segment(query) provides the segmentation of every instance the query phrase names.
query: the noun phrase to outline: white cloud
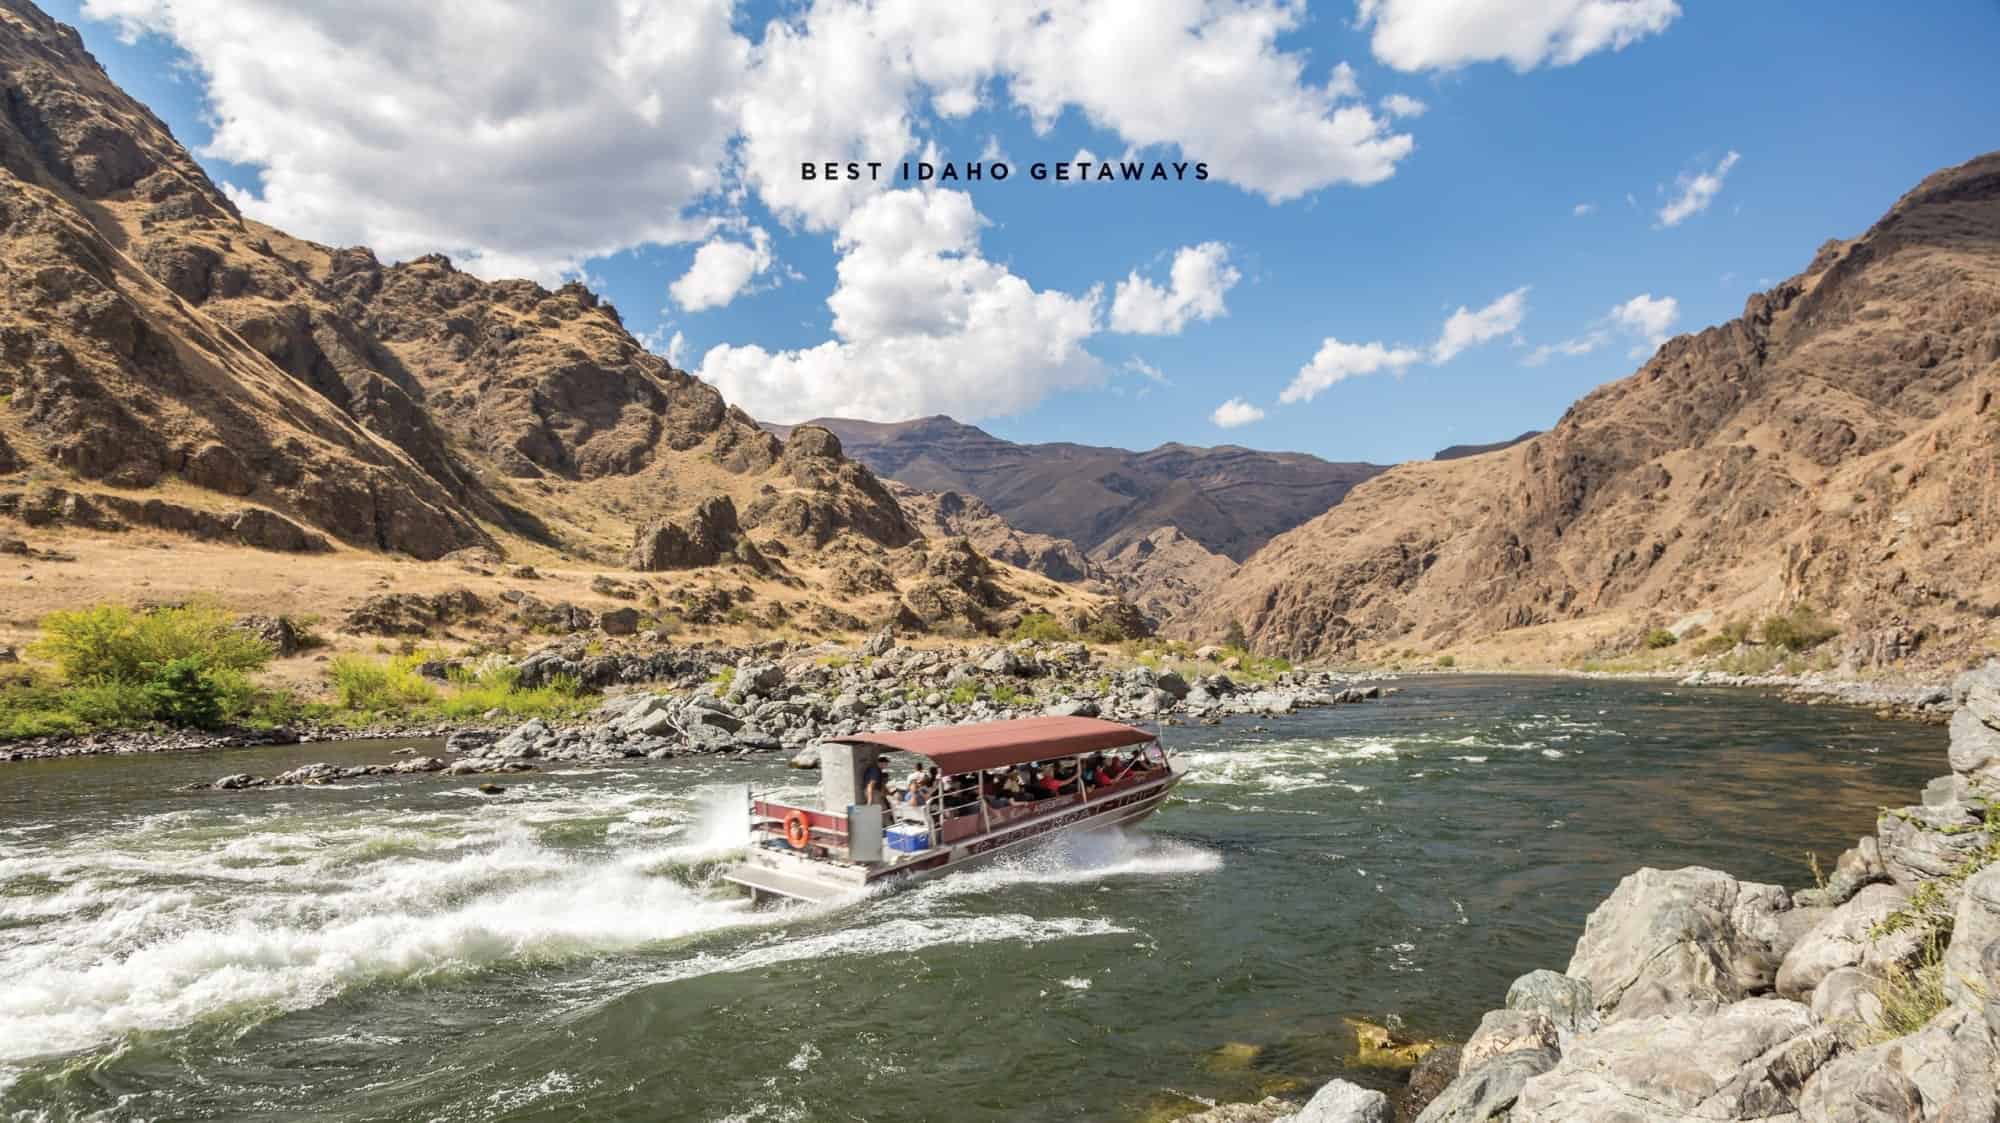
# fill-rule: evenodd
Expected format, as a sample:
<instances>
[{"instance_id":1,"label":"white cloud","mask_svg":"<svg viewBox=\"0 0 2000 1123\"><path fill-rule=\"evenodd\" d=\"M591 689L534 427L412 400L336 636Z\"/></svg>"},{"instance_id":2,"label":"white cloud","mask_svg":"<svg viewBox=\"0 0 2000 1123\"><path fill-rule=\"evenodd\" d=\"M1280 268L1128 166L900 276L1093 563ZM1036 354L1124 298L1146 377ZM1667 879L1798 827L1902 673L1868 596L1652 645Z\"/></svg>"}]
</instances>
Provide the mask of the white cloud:
<instances>
[{"instance_id":1,"label":"white cloud","mask_svg":"<svg viewBox=\"0 0 2000 1123\"><path fill-rule=\"evenodd\" d=\"M1228 262L1228 248L1217 241L1178 249L1170 268L1169 288L1162 288L1134 271L1117 285L1109 319L1112 331L1137 334L1178 335L1190 320L1210 320L1226 314L1225 293L1240 280L1240 272Z\"/></svg>"},{"instance_id":2,"label":"white cloud","mask_svg":"<svg viewBox=\"0 0 2000 1123\"><path fill-rule=\"evenodd\" d=\"M1448 362L1468 348L1514 332L1519 326L1527 311L1527 286L1511 291L1475 312L1461 305L1447 320L1438 339L1431 349L1431 361L1440 364Z\"/></svg>"},{"instance_id":3,"label":"white cloud","mask_svg":"<svg viewBox=\"0 0 2000 1123\"><path fill-rule=\"evenodd\" d=\"M1640 357L1657 349L1666 341L1668 330L1677 319L1679 313L1677 300L1672 297L1655 298L1649 293L1643 293L1612 309L1609 318L1611 324L1644 341L1632 351L1633 357Z\"/></svg>"},{"instance_id":4,"label":"white cloud","mask_svg":"<svg viewBox=\"0 0 2000 1123\"><path fill-rule=\"evenodd\" d=\"M1310 362L1301 368L1280 396L1280 402L1287 404L1310 400L1325 389L1347 378L1371 374L1384 370L1400 373L1423 358L1422 352L1404 347L1387 347L1379 341L1353 345L1328 336Z\"/></svg>"},{"instance_id":5,"label":"white cloud","mask_svg":"<svg viewBox=\"0 0 2000 1123\"><path fill-rule=\"evenodd\" d=\"M1524 366L1540 366L1555 356L1574 357L1591 353L1621 335L1636 341L1627 355L1632 358L1644 358L1663 344L1673 323L1679 318L1678 301L1672 297L1654 297L1648 292L1613 307L1582 335L1555 343L1541 345L1531 350L1522 360Z\"/></svg>"},{"instance_id":6,"label":"white cloud","mask_svg":"<svg viewBox=\"0 0 2000 1123\"><path fill-rule=\"evenodd\" d=\"M1235 428L1262 420L1265 416L1264 410L1239 398L1231 398L1220 405L1212 412L1210 419L1214 424L1223 428Z\"/></svg>"},{"instance_id":7,"label":"white cloud","mask_svg":"<svg viewBox=\"0 0 2000 1123\"><path fill-rule=\"evenodd\" d=\"M127 35L158 31L187 50L202 75L216 130L207 153L263 169L257 189L233 193L247 214L296 234L336 245L367 244L392 260L440 250L481 275L525 275L548 282L578 272L584 259L645 243L703 237L707 225L684 215L694 201L718 188L733 120L730 107L749 47L731 31L728 0L689 0L671 5L551 5L518 0L449 7L370 0L340 5L309 5L280 0L87 0L86 18L118 21Z\"/></svg>"},{"instance_id":8,"label":"white cloud","mask_svg":"<svg viewBox=\"0 0 2000 1123\"><path fill-rule=\"evenodd\" d=\"M1673 227L1690 217L1705 210L1722 188L1726 175L1739 162L1740 154L1731 149L1712 170L1695 173L1682 173L1677 179L1675 193L1658 213L1658 224L1663 227Z\"/></svg>"},{"instance_id":9,"label":"white cloud","mask_svg":"<svg viewBox=\"0 0 2000 1123\"><path fill-rule=\"evenodd\" d=\"M1587 202L1575 204L1571 211L1574 217L1585 217L1595 212L1596 208L1595 204Z\"/></svg>"},{"instance_id":10,"label":"white cloud","mask_svg":"<svg viewBox=\"0 0 2000 1123\"><path fill-rule=\"evenodd\" d=\"M1523 73L1545 64L1567 66L1601 50L1619 50L1644 37L1662 32L1681 12L1676 0L1359 0L1357 26L1372 27L1371 48L1377 60L1402 71L1451 69L1478 62L1504 61Z\"/></svg>"},{"instance_id":11,"label":"white cloud","mask_svg":"<svg viewBox=\"0 0 2000 1123\"><path fill-rule=\"evenodd\" d=\"M1098 327L1102 287L1077 295L1033 289L1026 281L980 255L979 231L984 222L967 194L952 191L895 190L873 196L848 218L837 233L837 284L829 299L834 338L810 348L773 352L756 345L711 347L698 373L755 416L784 423L823 414L893 421L942 411L967 420L1019 412L1054 390L1097 384L1105 376L1102 364L1081 345Z\"/></svg>"},{"instance_id":12,"label":"white cloud","mask_svg":"<svg viewBox=\"0 0 2000 1123\"><path fill-rule=\"evenodd\" d=\"M698 249L687 272L669 286L670 295L685 311L694 312L726 306L747 288L755 277L768 271L774 262L768 232L753 226L750 244L718 238L710 240Z\"/></svg>"},{"instance_id":13,"label":"white cloud","mask_svg":"<svg viewBox=\"0 0 2000 1123\"><path fill-rule=\"evenodd\" d=\"M1152 382L1162 385L1169 385L1169 381L1161 370L1145 360L1137 356L1131 356L1123 363L1124 368L1143 377Z\"/></svg>"},{"instance_id":14,"label":"white cloud","mask_svg":"<svg viewBox=\"0 0 2000 1123\"><path fill-rule=\"evenodd\" d=\"M1420 118L1428 109L1427 104L1421 100L1399 93L1393 93L1383 98L1379 103L1382 109L1392 117L1401 118Z\"/></svg>"}]
</instances>

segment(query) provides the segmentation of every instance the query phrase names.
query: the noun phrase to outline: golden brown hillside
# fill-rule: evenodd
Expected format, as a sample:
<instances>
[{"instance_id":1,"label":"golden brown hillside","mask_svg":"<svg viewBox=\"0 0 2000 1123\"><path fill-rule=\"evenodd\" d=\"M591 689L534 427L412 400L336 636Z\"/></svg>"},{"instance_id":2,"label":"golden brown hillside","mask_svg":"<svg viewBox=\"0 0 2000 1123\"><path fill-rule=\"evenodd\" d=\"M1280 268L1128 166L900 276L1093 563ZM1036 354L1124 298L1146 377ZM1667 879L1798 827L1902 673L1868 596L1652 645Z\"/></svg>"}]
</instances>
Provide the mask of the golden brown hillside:
<instances>
[{"instance_id":1,"label":"golden brown hillside","mask_svg":"<svg viewBox=\"0 0 2000 1123\"><path fill-rule=\"evenodd\" d=\"M1220 635L1235 619L1261 649L1298 656L1367 657L1483 648L1534 662L1633 648L1652 627L1692 627L1808 605L1842 629L1831 650L1856 667L1945 664L1991 650L2000 608L2000 276L2000 153L1931 175L1859 238L1826 243L1802 274L1750 299L1741 319L1669 341L1639 371L1581 398L1550 431L1503 450L1463 459L1405 464L1358 486L1329 513L1271 541L1171 630L1197 638Z\"/></svg>"},{"instance_id":2,"label":"golden brown hillside","mask_svg":"<svg viewBox=\"0 0 2000 1123\"><path fill-rule=\"evenodd\" d=\"M471 548L496 575L499 562L653 571L662 610L723 588L751 590L756 606L734 602L734 619L840 631L900 618L907 626L994 631L1037 607L1088 618L1111 600L1063 589L939 542L932 550L885 487L825 429L804 425L781 442L707 384L645 350L610 307L579 283L551 291L526 280L482 281L436 256L385 265L365 248L331 249L243 218L157 118L112 83L73 31L21 0L0 0L0 489L0 537L83 545L63 584L82 596L98 587L80 567L120 568L118 541L142 551L156 530L235 547L346 559L391 554L427 562ZM16 600L15 630L65 599L40 592ZM240 584L216 592L262 595Z\"/></svg>"}]
</instances>

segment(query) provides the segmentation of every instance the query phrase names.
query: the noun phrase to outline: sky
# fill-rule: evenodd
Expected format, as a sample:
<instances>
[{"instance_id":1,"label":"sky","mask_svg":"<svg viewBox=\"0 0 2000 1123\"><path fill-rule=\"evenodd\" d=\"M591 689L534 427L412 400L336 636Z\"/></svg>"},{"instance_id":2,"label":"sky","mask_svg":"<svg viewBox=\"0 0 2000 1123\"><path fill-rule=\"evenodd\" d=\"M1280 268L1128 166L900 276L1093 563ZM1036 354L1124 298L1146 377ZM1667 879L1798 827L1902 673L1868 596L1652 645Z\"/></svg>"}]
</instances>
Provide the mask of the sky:
<instances>
[{"instance_id":1,"label":"sky","mask_svg":"<svg viewBox=\"0 0 2000 1123\"><path fill-rule=\"evenodd\" d=\"M585 281L613 302L634 334L762 419L789 423L824 414L889 421L944 412L1009 439L1151 447L1170 441L1306 451L1334 460L1399 461L1549 426L1590 388L1632 372L1664 339L1738 316L1747 296L1800 271L1827 238L1856 236L1926 174L2000 146L2000 2L1963 0L1886 7L1861 0L1357 0L1309 5L1275 0L649 2L499 0L47 0L125 88L153 108L249 215L330 245L367 244L389 261L440 251L480 276ZM878 161L880 178L805 178L801 164ZM1106 162L1141 179L1057 181L1053 166ZM926 160L959 179L904 180L901 164Z\"/></svg>"}]
</instances>

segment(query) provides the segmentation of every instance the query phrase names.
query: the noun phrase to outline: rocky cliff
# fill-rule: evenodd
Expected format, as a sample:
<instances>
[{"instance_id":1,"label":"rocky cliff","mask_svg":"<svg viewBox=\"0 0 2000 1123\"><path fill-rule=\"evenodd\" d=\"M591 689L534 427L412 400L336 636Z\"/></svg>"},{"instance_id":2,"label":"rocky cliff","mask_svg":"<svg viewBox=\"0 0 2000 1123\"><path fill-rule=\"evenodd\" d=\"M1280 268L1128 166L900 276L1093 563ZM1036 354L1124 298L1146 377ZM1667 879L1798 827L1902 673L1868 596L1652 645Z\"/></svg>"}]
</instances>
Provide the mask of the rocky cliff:
<instances>
[{"instance_id":1,"label":"rocky cliff","mask_svg":"<svg viewBox=\"0 0 2000 1123\"><path fill-rule=\"evenodd\" d=\"M824 418L813 423L837 432L852 454L878 472L919 490L976 496L1018 530L1070 540L1098 559L1108 556L1164 527L1173 527L1210 552L1239 562L1269 539L1338 504L1350 488L1384 469L1367 463L1331 463L1303 453L1270 453L1233 446L1205 448L1172 443L1144 452L1068 443L1015 444L943 415L895 424Z\"/></svg>"},{"instance_id":2,"label":"rocky cliff","mask_svg":"<svg viewBox=\"0 0 2000 1123\"><path fill-rule=\"evenodd\" d=\"M1586 395L1551 430L1510 448L1461 459L1404 464L1355 488L1337 508L1269 543L1173 630L1213 637L1238 620L1259 648L1300 656L1346 656L1447 649L1518 629L1540 628L1546 653L1577 637L1558 626L1587 620L1592 645L1632 645L1652 627L1804 604L1831 615L1850 661L1952 661L1981 651L2000 606L2000 408L2000 153L1931 175L1860 237L1826 243L1800 275L1750 298L1740 319L1668 342L1637 372Z\"/></svg>"},{"instance_id":3,"label":"rocky cliff","mask_svg":"<svg viewBox=\"0 0 2000 1123\"><path fill-rule=\"evenodd\" d=\"M525 280L481 281L438 255L386 265L364 247L323 247L244 218L157 119L112 83L73 32L22 0L0 0L0 502L0 510L42 528L112 530L138 525L277 550L357 549L433 559L470 547L503 553L518 547L591 563L660 570L724 566L846 604L924 581L925 560L897 556L923 539L884 485L824 427L801 426L780 441L708 385L647 351L624 327L616 310L578 283L551 290ZM863 595L837 586L861 571L890 574Z\"/></svg>"}]
</instances>

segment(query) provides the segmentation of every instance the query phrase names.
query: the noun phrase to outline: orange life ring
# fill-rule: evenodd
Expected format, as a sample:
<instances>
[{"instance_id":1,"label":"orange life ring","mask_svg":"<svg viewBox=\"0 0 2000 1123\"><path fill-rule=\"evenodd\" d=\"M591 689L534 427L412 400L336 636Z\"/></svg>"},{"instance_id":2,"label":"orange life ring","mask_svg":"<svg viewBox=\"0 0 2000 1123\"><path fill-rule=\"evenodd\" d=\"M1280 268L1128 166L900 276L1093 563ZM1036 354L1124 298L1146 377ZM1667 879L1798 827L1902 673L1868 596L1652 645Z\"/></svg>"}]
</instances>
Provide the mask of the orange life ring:
<instances>
[{"instance_id":1,"label":"orange life ring","mask_svg":"<svg viewBox=\"0 0 2000 1123\"><path fill-rule=\"evenodd\" d=\"M805 813L797 808L788 812L784 819L784 828L786 841L795 850L805 850L810 843L810 827Z\"/></svg>"}]
</instances>

